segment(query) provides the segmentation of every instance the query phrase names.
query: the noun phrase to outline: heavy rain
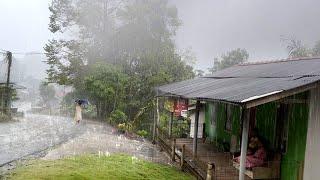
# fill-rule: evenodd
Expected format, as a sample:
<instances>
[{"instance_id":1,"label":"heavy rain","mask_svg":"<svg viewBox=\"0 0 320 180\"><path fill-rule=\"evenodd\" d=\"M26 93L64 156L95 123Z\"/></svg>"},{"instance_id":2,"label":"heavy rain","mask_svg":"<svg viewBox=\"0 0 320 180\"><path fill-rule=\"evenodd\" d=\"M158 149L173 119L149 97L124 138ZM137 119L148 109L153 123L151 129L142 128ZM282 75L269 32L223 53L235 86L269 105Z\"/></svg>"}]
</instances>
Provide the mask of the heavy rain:
<instances>
[{"instance_id":1,"label":"heavy rain","mask_svg":"<svg viewBox=\"0 0 320 180\"><path fill-rule=\"evenodd\" d=\"M319 178L320 118L320 26L318 22L320 1L314 0L270 0L253 1L249 0L88 0L0 0L0 179L215 179L259 179L310 180Z\"/></svg>"}]
</instances>

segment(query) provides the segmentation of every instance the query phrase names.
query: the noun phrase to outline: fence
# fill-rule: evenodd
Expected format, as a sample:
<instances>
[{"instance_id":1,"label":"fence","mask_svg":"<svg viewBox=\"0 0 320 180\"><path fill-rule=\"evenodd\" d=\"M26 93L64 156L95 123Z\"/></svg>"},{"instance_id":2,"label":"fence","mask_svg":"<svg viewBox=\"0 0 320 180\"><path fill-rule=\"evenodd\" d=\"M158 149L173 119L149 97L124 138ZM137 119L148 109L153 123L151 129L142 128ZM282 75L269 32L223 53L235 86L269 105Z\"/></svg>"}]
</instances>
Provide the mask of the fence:
<instances>
[{"instance_id":1,"label":"fence","mask_svg":"<svg viewBox=\"0 0 320 180\"><path fill-rule=\"evenodd\" d=\"M185 145L177 144L176 139L172 138L170 138L168 133L164 131L160 128L157 128L158 136L158 142L161 148L169 154L170 154L172 161L177 162L180 164L180 168L185 171L191 173L197 177L199 179L205 179L207 167L207 162L203 161L196 157L193 157L193 154Z\"/></svg>"}]
</instances>

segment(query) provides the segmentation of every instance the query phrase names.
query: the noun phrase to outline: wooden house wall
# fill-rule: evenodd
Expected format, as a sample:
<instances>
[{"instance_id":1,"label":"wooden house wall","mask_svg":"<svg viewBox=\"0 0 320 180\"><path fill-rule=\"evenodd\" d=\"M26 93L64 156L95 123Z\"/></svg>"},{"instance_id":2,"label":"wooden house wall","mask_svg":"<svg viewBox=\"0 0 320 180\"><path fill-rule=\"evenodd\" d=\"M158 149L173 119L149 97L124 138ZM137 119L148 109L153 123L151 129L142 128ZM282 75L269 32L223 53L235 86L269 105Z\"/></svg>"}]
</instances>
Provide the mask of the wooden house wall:
<instances>
[{"instance_id":1,"label":"wooden house wall","mask_svg":"<svg viewBox=\"0 0 320 180\"><path fill-rule=\"evenodd\" d=\"M287 152L282 156L281 169L281 180L293 180L298 179L298 177L302 175L303 169L303 164L305 156L306 141L308 122L308 115L309 111L308 104L294 104L290 107L289 111L288 134ZM301 98L307 98L308 93L304 93L291 97L296 99Z\"/></svg>"},{"instance_id":2,"label":"wooden house wall","mask_svg":"<svg viewBox=\"0 0 320 180\"><path fill-rule=\"evenodd\" d=\"M231 137L231 135L236 135L238 140L241 136L240 129L240 107L231 105L231 111L232 117L231 115L232 126L231 131L226 130L225 125L227 117L226 111L225 109L227 105L222 103L207 103L205 109L205 132L207 137L212 141L222 143L230 143ZM212 107L213 109L215 105L216 110L212 112ZM211 114L216 111L216 115ZM215 120L211 119L215 117Z\"/></svg>"},{"instance_id":3,"label":"wooden house wall","mask_svg":"<svg viewBox=\"0 0 320 180\"><path fill-rule=\"evenodd\" d=\"M310 91L310 104L309 115L308 128L305 158L304 170L303 179L309 180L307 179L319 179L320 175L319 167L320 163L320 158L319 154L320 148L320 139L319 141L320 133L320 88L317 88Z\"/></svg>"},{"instance_id":4,"label":"wooden house wall","mask_svg":"<svg viewBox=\"0 0 320 180\"><path fill-rule=\"evenodd\" d=\"M288 134L287 151L282 155L281 172L281 179L297 179L298 176L302 169L301 165L304 160L306 141L307 130L308 114L308 104L294 104L290 106L288 114ZM216 123L212 125L212 118L215 118L212 114L213 103L207 103L205 110L205 132L207 137L215 142L221 142L230 143L231 135L236 135L238 140L241 138L240 129L240 108L236 106L233 107L232 131L229 132L225 130L226 115L225 110L226 105L222 103L214 103L218 107L216 110ZM278 102L272 102L256 107L256 128L258 129L259 135L263 137L267 141L269 149L275 150L276 146L276 134L277 114ZM299 98L303 99L307 97L307 93L303 93L289 98Z\"/></svg>"},{"instance_id":5,"label":"wooden house wall","mask_svg":"<svg viewBox=\"0 0 320 180\"><path fill-rule=\"evenodd\" d=\"M259 136L263 137L265 141L264 143L268 143L265 145L268 146L268 149L274 149L275 147L276 129L277 109L277 103L272 102L270 103L264 104L257 107L256 108L256 127L258 130Z\"/></svg>"}]
</instances>

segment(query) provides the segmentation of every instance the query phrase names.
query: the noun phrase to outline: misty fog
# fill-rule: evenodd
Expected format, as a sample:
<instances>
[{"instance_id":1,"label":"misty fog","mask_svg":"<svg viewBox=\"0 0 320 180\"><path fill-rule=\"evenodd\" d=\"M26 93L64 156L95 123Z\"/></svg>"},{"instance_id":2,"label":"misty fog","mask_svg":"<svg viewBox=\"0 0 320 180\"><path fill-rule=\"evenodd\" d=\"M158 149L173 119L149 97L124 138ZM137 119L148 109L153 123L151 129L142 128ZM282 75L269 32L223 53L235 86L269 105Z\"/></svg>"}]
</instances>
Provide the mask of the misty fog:
<instances>
[{"instance_id":1,"label":"misty fog","mask_svg":"<svg viewBox=\"0 0 320 180\"><path fill-rule=\"evenodd\" d=\"M249 60L262 60L282 58L287 58L286 46L281 40L281 36L292 36L310 46L314 44L316 40L320 39L319 31L320 27L318 22L320 1L316 0L285 0L277 1L263 0L259 1L245 0L240 1L236 0L169 0L169 2L177 6L179 16L182 22L182 25L177 32L176 41L177 45L180 49L191 48L195 53L198 61L197 66L204 70L209 66L213 66L213 58L235 48L246 48L250 55ZM49 0L32 0L28 1L12 0L2 0L0 3L0 19L1 23L0 48L13 51L29 52L30 51L43 51L43 47L47 40L52 38L47 28L49 21L49 13L48 8Z\"/></svg>"},{"instance_id":2,"label":"misty fog","mask_svg":"<svg viewBox=\"0 0 320 180\"><path fill-rule=\"evenodd\" d=\"M38 176L70 179L124 179L128 178L139 179L195 179L190 175L207 180L226 178L244 180L246 175L261 179L297 179L318 174L320 144L317 138L319 134L320 52L320 0L0 0L0 178L34 179ZM29 164L29 159L38 159Z\"/></svg>"}]
</instances>

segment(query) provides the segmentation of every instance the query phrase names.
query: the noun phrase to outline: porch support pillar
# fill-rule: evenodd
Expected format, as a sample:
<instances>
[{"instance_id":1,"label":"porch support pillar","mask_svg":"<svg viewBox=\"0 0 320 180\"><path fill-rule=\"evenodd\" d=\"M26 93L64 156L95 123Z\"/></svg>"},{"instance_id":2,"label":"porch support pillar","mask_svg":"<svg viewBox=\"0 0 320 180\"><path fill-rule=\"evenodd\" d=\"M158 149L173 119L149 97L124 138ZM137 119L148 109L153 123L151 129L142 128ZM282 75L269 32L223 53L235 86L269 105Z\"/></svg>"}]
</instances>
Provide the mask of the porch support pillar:
<instances>
[{"instance_id":1,"label":"porch support pillar","mask_svg":"<svg viewBox=\"0 0 320 180\"><path fill-rule=\"evenodd\" d=\"M240 165L239 180L244 180L245 178L245 173L246 167L245 169L246 158L248 142L248 137L249 125L250 113L250 109L242 109L242 117L241 115L242 121L242 133L241 148Z\"/></svg>"},{"instance_id":2,"label":"porch support pillar","mask_svg":"<svg viewBox=\"0 0 320 180\"><path fill-rule=\"evenodd\" d=\"M170 139L172 136L172 126L174 114L174 112L170 112L171 118L170 116L169 125L169 129L168 127L169 131L168 134Z\"/></svg>"},{"instance_id":3,"label":"porch support pillar","mask_svg":"<svg viewBox=\"0 0 320 180\"><path fill-rule=\"evenodd\" d=\"M156 116L154 116L154 120L153 135L153 141L155 144L156 140L158 134L159 135L158 127L160 120L159 104L159 97L157 97L156 100Z\"/></svg>"},{"instance_id":4,"label":"porch support pillar","mask_svg":"<svg viewBox=\"0 0 320 180\"><path fill-rule=\"evenodd\" d=\"M198 129L199 119L200 105L200 101L198 100L196 104L195 120L194 127L193 145L193 157L196 157L197 155L197 147L198 137L197 139L198 133Z\"/></svg>"}]
</instances>

